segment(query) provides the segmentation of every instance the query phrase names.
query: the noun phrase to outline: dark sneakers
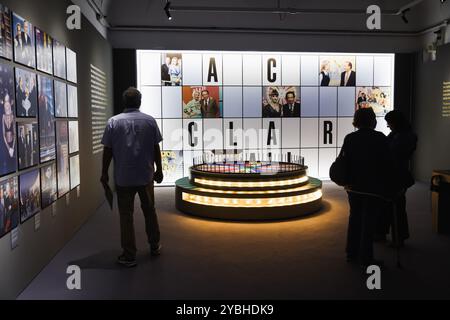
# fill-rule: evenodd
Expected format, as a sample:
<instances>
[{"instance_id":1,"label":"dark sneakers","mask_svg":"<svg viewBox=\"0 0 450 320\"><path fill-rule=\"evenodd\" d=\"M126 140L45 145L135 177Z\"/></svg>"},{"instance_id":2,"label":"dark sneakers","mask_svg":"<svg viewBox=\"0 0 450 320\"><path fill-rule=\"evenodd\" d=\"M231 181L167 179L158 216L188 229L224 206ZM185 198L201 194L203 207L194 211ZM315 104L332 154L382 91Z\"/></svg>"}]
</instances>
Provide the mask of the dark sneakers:
<instances>
[{"instance_id":1,"label":"dark sneakers","mask_svg":"<svg viewBox=\"0 0 450 320\"><path fill-rule=\"evenodd\" d=\"M122 255L117 258L117 263L125 267L129 268L137 266L137 264L136 259L131 259L124 256L126 255Z\"/></svg>"},{"instance_id":2,"label":"dark sneakers","mask_svg":"<svg viewBox=\"0 0 450 320\"><path fill-rule=\"evenodd\" d=\"M153 246L153 244L150 249L151 256L159 256L161 253L162 246L159 242L158 244Z\"/></svg>"}]
</instances>

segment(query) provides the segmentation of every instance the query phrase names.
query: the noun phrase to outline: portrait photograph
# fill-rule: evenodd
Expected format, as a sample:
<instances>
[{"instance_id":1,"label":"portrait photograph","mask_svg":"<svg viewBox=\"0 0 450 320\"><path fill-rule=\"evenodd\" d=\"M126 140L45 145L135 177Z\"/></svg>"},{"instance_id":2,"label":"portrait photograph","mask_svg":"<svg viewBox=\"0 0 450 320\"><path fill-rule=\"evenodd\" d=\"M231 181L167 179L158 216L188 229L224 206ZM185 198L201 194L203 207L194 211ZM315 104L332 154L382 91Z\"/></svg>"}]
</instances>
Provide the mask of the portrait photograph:
<instances>
[{"instance_id":1,"label":"portrait photograph","mask_svg":"<svg viewBox=\"0 0 450 320\"><path fill-rule=\"evenodd\" d=\"M1 122L0 129L0 176L1 176L17 171L16 139L16 125L14 93L14 78L13 67L0 62L0 118Z\"/></svg>"},{"instance_id":2,"label":"portrait photograph","mask_svg":"<svg viewBox=\"0 0 450 320\"><path fill-rule=\"evenodd\" d=\"M322 86L345 86L352 87L356 86L356 68L355 64L356 58L353 56L320 56L319 85Z\"/></svg>"},{"instance_id":3,"label":"portrait photograph","mask_svg":"<svg viewBox=\"0 0 450 320\"><path fill-rule=\"evenodd\" d=\"M182 53L164 53L162 55L161 76L162 86L182 86Z\"/></svg>"},{"instance_id":4,"label":"portrait photograph","mask_svg":"<svg viewBox=\"0 0 450 320\"><path fill-rule=\"evenodd\" d=\"M51 204L57 200L57 179L56 174L57 176L56 164L52 163L41 168L41 174L40 172L41 180L41 205L42 209L44 209L51 205Z\"/></svg>"},{"instance_id":5,"label":"portrait photograph","mask_svg":"<svg viewBox=\"0 0 450 320\"><path fill-rule=\"evenodd\" d=\"M65 79L67 78L66 67L66 49L64 45L55 39L53 41L53 56L54 74L55 76L60 78Z\"/></svg>"},{"instance_id":6,"label":"portrait photograph","mask_svg":"<svg viewBox=\"0 0 450 320\"><path fill-rule=\"evenodd\" d=\"M11 24L12 26L11 17L11 12L9 8L1 4L0 5L0 57L2 57L11 60L12 58L12 35Z\"/></svg>"},{"instance_id":7,"label":"portrait photograph","mask_svg":"<svg viewBox=\"0 0 450 320\"><path fill-rule=\"evenodd\" d=\"M36 121L32 123L17 123L18 156L19 170L25 169L35 165L39 164L39 152L38 129L38 125Z\"/></svg>"},{"instance_id":8,"label":"portrait photograph","mask_svg":"<svg viewBox=\"0 0 450 320\"><path fill-rule=\"evenodd\" d=\"M183 151L162 151L162 165L164 176L164 180L163 184L172 184L183 176Z\"/></svg>"},{"instance_id":9,"label":"portrait photograph","mask_svg":"<svg viewBox=\"0 0 450 320\"><path fill-rule=\"evenodd\" d=\"M39 95L38 99L39 113L39 121L40 155L41 163L56 159L55 158L55 123L54 110L53 81L49 78L41 76L38 76L38 81Z\"/></svg>"},{"instance_id":10,"label":"portrait photograph","mask_svg":"<svg viewBox=\"0 0 450 320\"><path fill-rule=\"evenodd\" d=\"M37 67L38 70L49 74L53 74L53 57L52 53L53 49L53 41L49 34L35 27L36 39L36 45Z\"/></svg>"},{"instance_id":11,"label":"portrait photograph","mask_svg":"<svg viewBox=\"0 0 450 320\"><path fill-rule=\"evenodd\" d=\"M57 176L58 194L58 198L63 196L70 191L70 178L69 159L68 126L68 121L56 121L56 127L57 157Z\"/></svg>"},{"instance_id":12,"label":"portrait photograph","mask_svg":"<svg viewBox=\"0 0 450 320\"><path fill-rule=\"evenodd\" d=\"M269 86L263 87L262 108L262 115L264 118L291 117L300 117L301 110L300 97L300 88L292 86Z\"/></svg>"},{"instance_id":13,"label":"portrait photograph","mask_svg":"<svg viewBox=\"0 0 450 320\"><path fill-rule=\"evenodd\" d=\"M14 49L14 60L18 63L34 68L36 64L35 53L35 38L33 29L33 25L28 21L17 14L13 13L13 27Z\"/></svg>"},{"instance_id":14,"label":"portrait photograph","mask_svg":"<svg viewBox=\"0 0 450 320\"><path fill-rule=\"evenodd\" d=\"M18 181L18 177L14 177L1 181L0 182L0 238L1 238L17 227L19 224L20 217L19 216L19 202Z\"/></svg>"},{"instance_id":15,"label":"portrait photograph","mask_svg":"<svg viewBox=\"0 0 450 320\"><path fill-rule=\"evenodd\" d=\"M54 81L55 99L55 116L58 118L66 118L68 114L68 110L67 89L67 85L63 82L56 80Z\"/></svg>"},{"instance_id":16,"label":"portrait photograph","mask_svg":"<svg viewBox=\"0 0 450 320\"><path fill-rule=\"evenodd\" d=\"M222 87L216 86L183 86L183 118L221 118L223 110L223 102Z\"/></svg>"},{"instance_id":17,"label":"portrait photograph","mask_svg":"<svg viewBox=\"0 0 450 320\"><path fill-rule=\"evenodd\" d=\"M41 205L40 204L41 195L40 194L40 169L36 169L31 171L24 174L20 175L19 181L20 195L20 209L21 223L23 223L37 214L40 210Z\"/></svg>"},{"instance_id":18,"label":"portrait photograph","mask_svg":"<svg viewBox=\"0 0 450 320\"><path fill-rule=\"evenodd\" d=\"M71 154L79 151L79 136L78 125L78 121L69 121L69 153Z\"/></svg>"},{"instance_id":19,"label":"portrait photograph","mask_svg":"<svg viewBox=\"0 0 450 320\"><path fill-rule=\"evenodd\" d=\"M32 72L23 69L17 68L15 69L16 77L16 111L17 117L31 117L35 118L37 116L38 104L38 98L36 78L36 74Z\"/></svg>"},{"instance_id":20,"label":"portrait photograph","mask_svg":"<svg viewBox=\"0 0 450 320\"><path fill-rule=\"evenodd\" d=\"M372 108L377 116L384 116L389 112L393 110L391 102L391 91L390 87L357 87L356 102L356 110L364 108Z\"/></svg>"},{"instance_id":21,"label":"portrait photograph","mask_svg":"<svg viewBox=\"0 0 450 320\"><path fill-rule=\"evenodd\" d=\"M77 87L74 86L69 84L68 86L67 84L68 105L68 117L71 118L78 118L78 95Z\"/></svg>"},{"instance_id":22,"label":"portrait photograph","mask_svg":"<svg viewBox=\"0 0 450 320\"><path fill-rule=\"evenodd\" d=\"M80 166L79 155L74 156L70 157L70 188L71 190L79 186L80 184Z\"/></svg>"}]
</instances>

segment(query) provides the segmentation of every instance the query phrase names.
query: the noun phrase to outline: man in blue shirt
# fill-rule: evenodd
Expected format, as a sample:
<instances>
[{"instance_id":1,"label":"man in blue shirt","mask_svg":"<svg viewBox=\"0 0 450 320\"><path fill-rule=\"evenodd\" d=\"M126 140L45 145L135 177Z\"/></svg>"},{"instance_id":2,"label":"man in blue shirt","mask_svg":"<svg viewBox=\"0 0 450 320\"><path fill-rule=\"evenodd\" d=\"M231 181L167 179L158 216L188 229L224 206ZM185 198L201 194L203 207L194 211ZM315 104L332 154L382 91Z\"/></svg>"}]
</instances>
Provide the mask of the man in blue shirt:
<instances>
[{"instance_id":1,"label":"man in blue shirt","mask_svg":"<svg viewBox=\"0 0 450 320\"><path fill-rule=\"evenodd\" d=\"M102 141L104 146L103 163L101 182L106 185L109 181L108 170L112 159L114 159L114 175L117 191L121 230L121 242L124 253L118 257L118 263L127 267L136 266L136 244L133 217L135 194L139 195L145 219L146 231L152 255L159 255L161 250L159 225L154 205L154 181L161 184L163 177L161 154L159 144L162 140L160 131L154 118L139 111L142 97L140 92L135 88L128 88L123 95L123 102L126 108L122 113L109 119Z\"/></svg>"}]
</instances>

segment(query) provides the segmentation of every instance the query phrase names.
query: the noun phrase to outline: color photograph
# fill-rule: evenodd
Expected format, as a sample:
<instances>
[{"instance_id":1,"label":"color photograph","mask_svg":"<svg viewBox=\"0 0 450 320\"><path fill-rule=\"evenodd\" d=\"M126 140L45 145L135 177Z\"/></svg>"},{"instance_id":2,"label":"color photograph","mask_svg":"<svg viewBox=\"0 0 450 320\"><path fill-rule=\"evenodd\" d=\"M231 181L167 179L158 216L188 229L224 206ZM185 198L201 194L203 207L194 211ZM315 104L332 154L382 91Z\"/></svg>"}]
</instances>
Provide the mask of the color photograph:
<instances>
[{"instance_id":1,"label":"color photograph","mask_svg":"<svg viewBox=\"0 0 450 320\"><path fill-rule=\"evenodd\" d=\"M167 184L171 185L177 180L183 177L183 151L162 151L162 163L164 178L163 184Z\"/></svg>"},{"instance_id":2,"label":"color photograph","mask_svg":"<svg viewBox=\"0 0 450 320\"><path fill-rule=\"evenodd\" d=\"M78 118L78 96L77 87L71 85L67 85L68 105L68 117L71 118Z\"/></svg>"},{"instance_id":3,"label":"color photograph","mask_svg":"<svg viewBox=\"0 0 450 320\"><path fill-rule=\"evenodd\" d=\"M57 175L56 165L57 164L53 163L48 165L41 168L41 203L42 209L44 209L51 205L51 204L57 200L57 179L56 175Z\"/></svg>"},{"instance_id":4,"label":"color photograph","mask_svg":"<svg viewBox=\"0 0 450 320\"><path fill-rule=\"evenodd\" d=\"M349 86L351 87L356 85L356 68L355 64L356 58L353 56L320 56L320 67L319 76L320 86Z\"/></svg>"},{"instance_id":5,"label":"color photograph","mask_svg":"<svg viewBox=\"0 0 450 320\"><path fill-rule=\"evenodd\" d=\"M67 91L67 85L63 82L56 80L54 81L55 97L55 116L58 118L66 118L68 114Z\"/></svg>"},{"instance_id":6,"label":"color photograph","mask_svg":"<svg viewBox=\"0 0 450 320\"><path fill-rule=\"evenodd\" d=\"M38 126L37 122L33 123L18 123L18 149L19 169L21 170L39 164L39 153L38 130Z\"/></svg>"},{"instance_id":7,"label":"color photograph","mask_svg":"<svg viewBox=\"0 0 450 320\"><path fill-rule=\"evenodd\" d=\"M12 230L16 228L19 224L19 201L18 182L18 178L14 177L0 182L0 238L7 234Z\"/></svg>"},{"instance_id":8,"label":"color photograph","mask_svg":"<svg viewBox=\"0 0 450 320\"><path fill-rule=\"evenodd\" d=\"M77 156L72 156L70 159L70 186L71 190L79 186L80 184L80 166L79 155L75 155Z\"/></svg>"},{"instance_id":9,"label":"color photograph","mask_svg":"<svg viewBox=\"0 0 450 320\"><path fill-rule=\"evenodd\" d=\"M4 6L5 5L0 4L0 57L12 60L12 38L11 33L12 35L11 24L11 12L8 7Z\"/></svg>"},{"instance_id":10,"label":"color photograph","mask_svg":"<svg viewBox=\"0 0 450 320\"><path fill-rule=\"evenodd\" d=\"M20 175L19 181L20 193L20 208L21 224L35 215L40 211L40 173L39 169L37 169Z\"/></svg>"},{"instance_id":11,"label":"color photograph","mask_svg":"<svg viewBox=\"0 0 450 320\"><path fill-rule=\"evenodd\" d=\"M70 191L70 179L69 162L68 127L68 121L56 121L56 130L57 152L57 177L58 193L58 197L62 197L68 192Z\"/></svg>"},{"instance_id":12,"label":"color photograph","mask_svg":"<svg viewBox=\"0 0 450 320\"><path fill-rule=\"evenodd\" d=\"M52 51L53 43L52 39L49 34L37 28L36 29L36 44L37 66L38 70L49 74L53 74L53 58Z\"/></svg>"},{"instance_id":13,"label":"color photograph","mask_svg":"<svg viewBox=\"0 0 450 320\"><path fill-rule=\"evenodd\" d=\"M64 79L66 79L67 75L66 74L66 49L64 45L55 39L54 38L53 45L53 55L54 75L57 77Z\"/></svg>"},{"instance_id":14,"label":"color photograph","mask_svg":"<svg viewBox=\"0 0 450 320\"><path fill-rule=\"evenodd\" d=\"M163 86L182 86L182 54L178 53L165 53L161 55L163 63L161 67L161 80Z\"/></svg>"},{"instance_id":15,"label":"color photograph","mask_svg":"<svg viewBox=\"0 0 450 320\"><path fill-rule=\"evenodd\" d=\"M391 104L391 93L390 87L358 87L356 97L356 109L369 108L373 109L377 116L383 116L394 109Z\"/></svg>"},{"instance_id":16,"label":"color photograph","mask_svg":"<svg viewBox=\"0 0 450 320\"><path fill-rule=\"evenodd\" d=\"M300 117L301 108L300 101L300 88L291 86L286 87L280 86L269 86L263 87L262 108L262 114L264 118L291 117Z\"/></svg>"},{"instance_id":17,"label":"color photograph","mask_svg":"<svg viewBox=\"0 0 450 320\"><path fill-rule=\"evenodd\" d=\"M55 125L54 110L53 87L53 80L46 77L38 76L39 98L39 120L40 142L40 155L41 163L55 159Z\"/></svg>"},{"instance_id":18,"label":"color photograph","mask_svg":"<svg viewBox=\"0 0 450 320\"><path fill-rule=\"evenodd\" d=\"M218 118L222 117L223 103L222 92L222 88L218 86L183 86L183 118Z\"/></svg>"},{"instance_id":19,"label":"color photograph","mask_svg":"<svg viewBox=\"0 0 450 320\"><path fill-rule=\"evenodd\" d=\"M32 72L17 68L15 69L16 75L16 107L17 117L37 117L38 102L37 95L36 74Z\"/></svg>"},{"instance_id":20,"label":"color photograph","mask_svg":"<svg viewBox=\"0 0 450 320\"><path fill-rule=\"evenodd\" d=\"M78 121L69 121L69 153L71 154L79 151L79 138Z\"/></svg>"},{"instance_id":21,"label":"color photograph","mask_svg":"<svg viewBox=\"0 0 450 320\"><path fill-rule=\"evenodd\" d=\"M0 175L2 176L13 172L17 170L16 145L16 124L14 98L14 79L13 68L7 64L0 63L0 117L1 121L0 132Z\"/></svg>"},{"instance_id":22,"label":"color photograph","mask_svg":"<svg viewBox=\"0 0 450 320\"><path fill-rule=\"evenodd\" d=\"M36 63L35 54L35 40L33 28L33 25L28 21L13 12L13 26L14 48L14 57L16 62L26 65L26 66L34 68Z\"/></svg>"}]
</instances>

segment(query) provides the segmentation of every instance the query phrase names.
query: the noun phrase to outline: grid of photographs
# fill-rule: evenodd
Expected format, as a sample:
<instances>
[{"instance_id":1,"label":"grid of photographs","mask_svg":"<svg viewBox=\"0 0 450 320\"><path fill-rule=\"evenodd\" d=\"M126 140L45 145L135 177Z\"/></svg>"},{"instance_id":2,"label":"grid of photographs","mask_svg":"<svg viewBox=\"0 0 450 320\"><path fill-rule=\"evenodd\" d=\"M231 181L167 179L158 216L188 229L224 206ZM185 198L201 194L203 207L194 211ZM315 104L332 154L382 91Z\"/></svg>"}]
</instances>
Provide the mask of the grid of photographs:
<instances>
[{"instance_id":1,"label":"grid of photographs","mask_svg":"<svg viewBox=\"0 0 450 320\"><path fill-rule=\"evenodd\" d=\"M77 77L77 60L76 53L57 40L52 38L46 31L34 26L31 22L0 4L0 166L0 202L0 238L22 223L34 216L39 210L49 206L72 189L78 187L80 182L79 157ZM71 162L75 168L70 169ZM2 59L11 60L7 62Z\"/></svg>"},{"instance_id":2,"label":"grid of photographs","mask_svg":"<svg viewBox=\"0 0 450 320\"><path fill-rule=\"evenodd\" d=\"M359 108L372 107L378 116L378 130L386 134L390 132L383 118L386 113L393 110L394 92L394 54L348 53L240 52L137 50L137 78L138 88L143 94L141 110L155 118L163 135L162 150L167 151L165 161L172 163L178 158L182 159L183 171L173 171L173 166L167 166L167 175L176 180L171 171L179 178L188 174L194 158L216 150L242 150L242 158L282 160L288 157L303 157L310 176L328 180L330 166L339 153L346 135L354 131L352 120L355 111Z\"/></svg>"}]
</instances>

